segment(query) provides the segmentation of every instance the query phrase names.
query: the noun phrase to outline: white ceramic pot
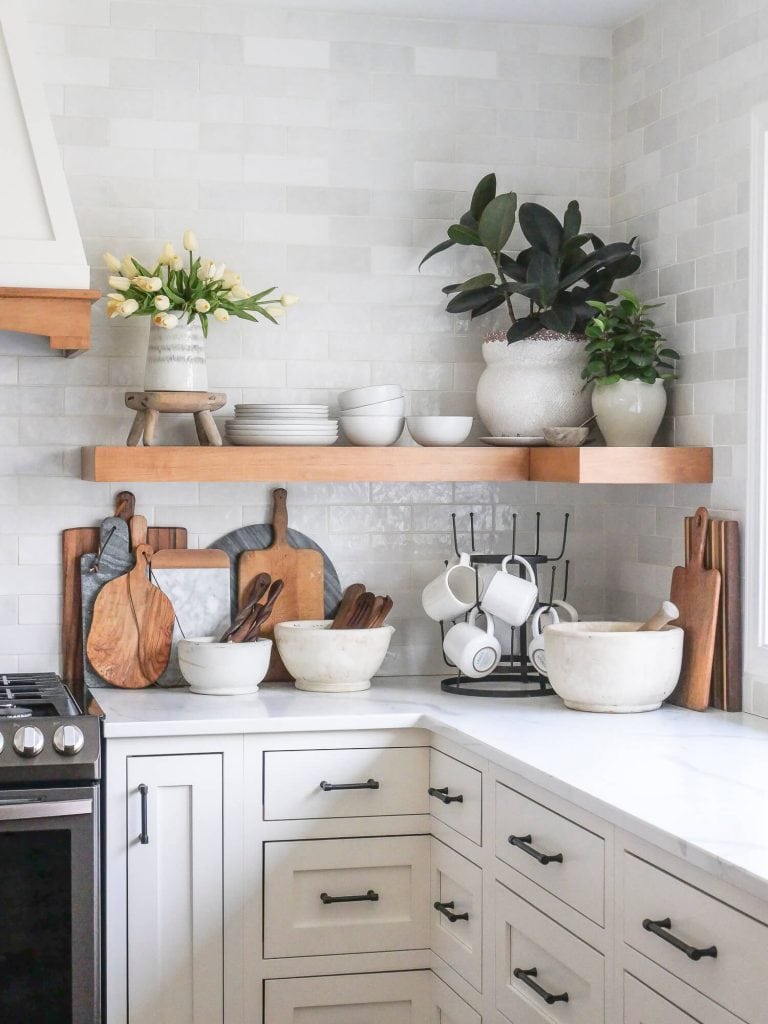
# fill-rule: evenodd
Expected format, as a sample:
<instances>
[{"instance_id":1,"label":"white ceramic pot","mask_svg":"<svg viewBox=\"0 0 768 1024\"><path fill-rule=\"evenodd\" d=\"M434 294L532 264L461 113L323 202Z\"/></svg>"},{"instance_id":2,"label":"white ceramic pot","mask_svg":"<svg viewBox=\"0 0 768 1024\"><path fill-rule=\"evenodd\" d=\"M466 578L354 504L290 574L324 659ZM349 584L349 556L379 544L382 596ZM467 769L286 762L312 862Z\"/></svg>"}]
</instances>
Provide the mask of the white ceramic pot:
<instances>
[{"instance_id":1,"label":"white ceramic pot","mask_svg":"<svg viewBox=\"0 0 768 1024\"><path fill-rule=\"evenodd\" d=\"M145 370L144 387L145 391L182 391L199 392L208 390L207 366L204 339L199 318L195 317L189 325L185 319L174 328L167 329L152 323L150 327L149 340Z\"/></svg>"},{"instance_id":2,"label":"white ceramic pot","mask_svg":"<svg viewBox=\"0 0 768 1024\"><path fill-rule=\"evenodd\" d=\"M574 335L563 335L545 330L528 339L508 344L503 336L486 341L481 348L486 365L478 383L476 397L479 416L492 436L542 436L545 428L555 426L578 426L590 417L590 388L584 389L581 374L584 364L584 339Z\"/></svg>"},{"instance_id":3,"label":"white ceramic pot","mask_svg":"<svg viewBox=\"0 0 768 1024\"><path fill-rule=\"evenodd\" d=\"M194 693L210 695L235 695L255 692L267 673L272 647L272 640L264 639L248 643L217 643L214 636L180 639L178 646L179 665L182 675Z\"/></svg>"},{"instance_id":4,"label":"white ceramic pot","mask_svg":"<svg viewBox=\"0 0 768 1024\"><path fill-rule=\"evenodd\" d=\"M625 713L655 710L672 693L678 680L682 663L683 631L680 627L670 627L657 631L637 632L640 622L561 622L543 629L546 666L550 684L568 707L581 711Z\"/></svg>"},{"instance_id":5,"label":"white ceramic pot","mask_svg":"<svg viewBox=\"0 0 768 1024\"><path fill-rule=\"evenodd\" d=\"M371 678L380 668L388 650L394 627L387 625L369 629L330 629L331 620L304 620L279 622L275 627L275 641L281 657L288 671L294 676L296 689L326 692L347 692L368 689L371 684Z\"/></svg>"},{"instance_id":6,"label":"white ceramic pot","mask_svg":"<svg viewBox=\"0 0 768 1024\"><path fill-rule=\"evenodd\" d=\"M661 424L667 406L667 396L663 381L658 378L652 385L639 381L621 381L606 386L596 385L592 394L592 407L607 446L617 446L644 447L651 446Z\"/></svg>"}]
</instances>

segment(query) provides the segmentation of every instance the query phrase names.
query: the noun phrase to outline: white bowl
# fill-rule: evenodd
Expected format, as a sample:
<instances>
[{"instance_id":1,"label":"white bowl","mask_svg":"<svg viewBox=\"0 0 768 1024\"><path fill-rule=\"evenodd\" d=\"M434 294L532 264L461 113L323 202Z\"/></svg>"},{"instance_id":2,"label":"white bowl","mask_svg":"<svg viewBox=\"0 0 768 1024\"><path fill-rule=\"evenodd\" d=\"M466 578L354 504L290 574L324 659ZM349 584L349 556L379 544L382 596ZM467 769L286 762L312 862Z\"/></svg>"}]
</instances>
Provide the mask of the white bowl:
<instances>
[{"instance_id":1,"label":"white bowl","mask_svg":"<svg viewBox=\"0 0 768 1024\"><path fill-rule=\"evenodd\" d=\"M469 436L473 422L473 416L409 416L406 422L412 438L419 444L423 446L449 446L461 444Z\"/></svg>"},{"instance_id":2,"label":"white bowl","mask_svg":"<svg viewBox=\"0 0 768 1024\"><path fill-rule=\"evenodd\" d=\"M399 398L403 396L402 388L398 385L377 385L352 389L342 392L338 396L338 404L340 409L344 410L365 405Z\"/></svg>"},{"instance_id":3,"label":"white bowl","mask_svg":"<svg viewBox=\"0 0 768 1024\"><path fill-rule=\"evenodd\" d=\"M382 415L394 415L403 416L405 412L405 397L381 402L377 402L366 405L357 406L343 410L343 415L365 416Z\"/></svg>"},{"instance_id":4,"label":"white bowl","mask_svg":"<svg viewBox=\"0 0 768 1024\"><path fill-rule=\"evenodd\" d=\"M275 625L275 643L285 666L294 678L297 689L330 692L347 692L370 688L371 677L380 669L386 655L394 628L388 625L369 629L348 629L330 630L331 620L283 621Z\"/></svg>"},{"instance_id":5,"label":"white bowl","mask_svg":"<svg viewBox=\"0 0 768 1024\"><path fill-rule=\"evenodd\" d=\"M403 431L405 420L403 416L372 416L366 417L341 415L340 421L345 434L352 444L360 446L388 446L394 444L400 437Z\"/></svg>"},{"instance_id":6,"label":"white bowl","mask_svg":"<svg viewBox=\"0 0 768 1024\"><path fill-rule=\"evenodd\" d=\"M178 646L178 654L181 673L194 693L210 695L235 695L255 692L267 673L273 642L267 638L248 643L217 643L214 636L180 639Z\"/></svg>"},{"instance_id":7,"label":"white bowl","mask_svg":"<svg viewBox=\"0 0 768 1024\"><path fill-rule=\"evenodd\" d=\"M586 711L622 713L655 710L672 693L679 678L683 649L683 630L679 627L669 626L659 631L637 632L640 622L569 622L545 627L543 634L547 673L552 687L569 708Z\"/></svg>"}]
</instances>

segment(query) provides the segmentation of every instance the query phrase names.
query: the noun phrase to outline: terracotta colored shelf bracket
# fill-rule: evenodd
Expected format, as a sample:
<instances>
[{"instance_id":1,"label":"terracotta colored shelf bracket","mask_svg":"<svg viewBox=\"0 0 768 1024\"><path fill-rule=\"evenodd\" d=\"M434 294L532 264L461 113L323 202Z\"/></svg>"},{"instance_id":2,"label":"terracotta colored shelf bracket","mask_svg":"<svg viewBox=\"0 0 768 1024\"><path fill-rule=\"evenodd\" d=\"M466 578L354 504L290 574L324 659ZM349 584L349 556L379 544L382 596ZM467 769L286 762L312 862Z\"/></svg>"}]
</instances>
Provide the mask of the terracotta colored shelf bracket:
<instances>
[{"instance_id":1,"label":"terracotta colored shelf bracket","mask_svg":"<svg viewBox=\"0 0 768 1024\"><path fill-rule=\"evenodd\" d=\"M0 291L0 329L49 337L51 349L72 357L88 349L90 344L90 306L102 294L97 290L20 288L2 287Z\"/></svg>"}]
</instances>

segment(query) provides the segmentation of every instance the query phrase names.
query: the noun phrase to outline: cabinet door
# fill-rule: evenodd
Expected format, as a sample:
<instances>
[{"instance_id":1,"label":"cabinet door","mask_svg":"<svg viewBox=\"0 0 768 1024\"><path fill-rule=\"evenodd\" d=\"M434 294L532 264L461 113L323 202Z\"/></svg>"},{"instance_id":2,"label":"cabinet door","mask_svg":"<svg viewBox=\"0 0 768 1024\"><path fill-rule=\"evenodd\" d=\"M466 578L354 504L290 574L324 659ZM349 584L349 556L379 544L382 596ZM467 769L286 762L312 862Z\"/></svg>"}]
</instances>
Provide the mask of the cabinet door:
<instances>
[{"instance_id":1,"label":"cabinet door","mask_svg":"<svg viewBox=\"0 0 768 1024\"><path fill-rule=\"evenodd\" d=\"M446 984L436 975L433 980L433 1004L430 1024L481 1024L481 1016L466 1003Z\"/></svg>"},{"instance_id":2,"label":"cabinet door","mask_svg":"<svg viewBox=\"0 0 768 1024\"><path fill-rule=\"evenodd\" d=\"M127 822L128 869L127 888L128 920L128 1024L217 1024L223 1020L223 843L222 762L220 754L197 755L130 757L127 770L128 805Z\"/></svg>"},{"instance_id":3,"label":"cabinet door","mask_svg":"<svg viewBox=\"0 0 768 1024\"><path fill-rule=\"evenodd\" d=\"M267 980L265 984L265 1024L425 1024L429 1019L430 988L431 972L426 970L292 979Z\"/></svg>"},{"instance_id":4,"label":"cabinet door","mask_svg":"<svg viewBox=\"0 0 768 1024\"><path fill-rule=\"evenodd\" d=\"M701 1024L698 1020L685 1013L630 975L624 975L625 997L624 1024Z\"/></svg>"}]
</instances>

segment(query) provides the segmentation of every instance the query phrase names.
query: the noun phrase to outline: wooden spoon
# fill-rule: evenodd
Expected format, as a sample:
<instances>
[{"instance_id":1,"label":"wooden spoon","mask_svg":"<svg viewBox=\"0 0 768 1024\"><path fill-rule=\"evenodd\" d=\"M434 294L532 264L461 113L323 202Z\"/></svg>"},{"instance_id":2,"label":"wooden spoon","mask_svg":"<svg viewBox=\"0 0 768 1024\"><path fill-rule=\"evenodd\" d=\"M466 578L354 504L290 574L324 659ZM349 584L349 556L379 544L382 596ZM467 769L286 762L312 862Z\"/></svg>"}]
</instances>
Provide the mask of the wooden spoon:
<instances>
[{"instance_id":1,"label":"wooden spoon","mask_svg":"<svg viewBox=\"0 0 768 1024\"><path fill-rule=\"evenodd\" d=\"M639 627L637 631L658 631L662 629L670 622L679 617L679 610L673 602L669 601L664 601L656 612L644 623Z\"/></svg>"},{"instance_id":2,"label":"wooden spoon","mask_svg":"<svg viewBox=\"0 0 768 1024\"><path fill-rule=\"evenodd\" d=\"M368 623L367 628L377 628L383 625L393 606L393 602L392 598L388 596L377 597L374 609Z\"/></svg>"},{"instance_id":3,"label":"wooden spoon","mask_svg":"<svg viewBox=\"0 0 768 1024\"><path fill-rule=\"evenodd\" d=\"M364 628L371 615L375 601L375 595L367 591L357 599L349 622L346 628L351 629L357 629Z\"/></svg>"},{"instance_id":4,"label":"wooden spoon","mask_svg":"<svg viewBox=\"0 0 768 1024\"><path fill-rule=\"evenodd\" d=\"M248 595L248 601L236 616L230 625L221 636L217 642L229 642L232 636L249 618L253 612L255 607L264 595L272 581L269 573L260 573L254 579Z\"/></svg>"},{"instance_id":5,"label":"wooden spoon","mask_svg":"<svg viewBox=\"0 0 768 1024\"><path fill-rule=\"evenodd\" d=\"M366 587L361 583L354 583L346 588L336 612L333 622L330 628L335 629L348 628L347 626L354 608L357 599L365 593Z\"/></svg>"}]
</instances>

